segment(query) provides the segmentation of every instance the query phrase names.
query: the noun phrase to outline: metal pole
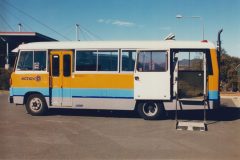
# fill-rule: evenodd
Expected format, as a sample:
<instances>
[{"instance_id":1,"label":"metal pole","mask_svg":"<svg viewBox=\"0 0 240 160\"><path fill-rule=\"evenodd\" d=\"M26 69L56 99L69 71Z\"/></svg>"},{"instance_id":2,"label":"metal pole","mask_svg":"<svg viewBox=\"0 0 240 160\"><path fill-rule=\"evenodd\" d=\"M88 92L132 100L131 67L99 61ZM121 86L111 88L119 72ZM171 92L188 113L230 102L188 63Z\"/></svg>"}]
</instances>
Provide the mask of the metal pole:
<instances>
[{"instance_id":1,"label":"metal pole","mask_svg":"<svg viewBox=\"0 0 240 160\"><path fill-rule=\"evenodd\" d=\"M204 33L205 35L205 30L204 32L205 29L204 22L202 18L201 17L202 21L202 25L203 29L202 27L203 32L202 30L203 34L202 32L203 36L203 40L205 40Z\"/></svg>"},{"instance_id":2,"label":"metal pole","mask_svg":"<svg viewBox=\"0 0 240 160\"><path fill-rule=\"evenodd\" d=\"M8 56L9 46L7 41L6 46L6 64L8 64L9 60L8 61Z\"/></svg>"},{"instance_id":3,"label":"metal pole","mask_svg":"<svg viewBox=\"0 0 240 160\"><path fill-rule=\"evenodd\" d=\"M9 46L7 41L6 43L6 60L5 69L8 70L9 68L9 52L8 54L9 50Z\"/></svg>"},{"instance_id":4,"label":"metal pole","mask_svg":"<svg viewBox=\"0 0 240 160\"><path fill-rule=\"evenodd\" d=\"M207 75L206 70L207 72L206 61L206 55L207 54L203 53L203 63L204 67L203 65L204 73L204 79L203 77L204 81L204 96L206 96L207 94ZM204 97L204 98L205 98L206 97Z\"/></svg>"},{"instance_id":5,"label":"metal pole","mask_svg":"<svg viewBox=\"0 0 240 160\"><path fill-rule=\"evenodd\" d=\"M22 32L22 24L20 23L19 22L18 27L19 32Z\"/></svg>"},{"instance_id":6,"label":"metal pole","mask_svg":"<svg viewBox=\"0 0 240 160\"><path fill-rule=\"evenodd\" d=\"M175 116L176 128L177 130L178 124L178 109L177 107L178 103L177 105L178 99L178 94L179 93L175 92L176 97L175 110Z\"/></svg>"},{"instance_id":7,"label":"metal pole","mask_svg":"<svg viewBox=\"0 0 240 160\"><path fill-rule=\"evenodd\" d=\"M79 24L76 24L76 41L79 41Z\"/></svg>"}]
</instances>

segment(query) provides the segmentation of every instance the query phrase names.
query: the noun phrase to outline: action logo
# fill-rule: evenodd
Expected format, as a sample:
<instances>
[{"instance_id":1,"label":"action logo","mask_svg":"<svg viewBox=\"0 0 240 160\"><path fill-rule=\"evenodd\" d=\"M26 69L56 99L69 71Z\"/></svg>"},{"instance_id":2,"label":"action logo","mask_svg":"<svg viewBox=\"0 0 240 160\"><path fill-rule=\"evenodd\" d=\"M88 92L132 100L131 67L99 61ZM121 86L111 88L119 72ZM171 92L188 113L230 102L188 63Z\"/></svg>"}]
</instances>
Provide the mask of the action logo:
<instances>
[{"instance_id":1,"label":"action logo","mask_svg":"<svg viewBox=\"0 0 240 160\"><path fill-rule=\"evenodd\" d=\"M21 80L34 80L38 82L41 81L41 76L38 75L34 77L22 77Z\"/></svg>"}]
</instances>

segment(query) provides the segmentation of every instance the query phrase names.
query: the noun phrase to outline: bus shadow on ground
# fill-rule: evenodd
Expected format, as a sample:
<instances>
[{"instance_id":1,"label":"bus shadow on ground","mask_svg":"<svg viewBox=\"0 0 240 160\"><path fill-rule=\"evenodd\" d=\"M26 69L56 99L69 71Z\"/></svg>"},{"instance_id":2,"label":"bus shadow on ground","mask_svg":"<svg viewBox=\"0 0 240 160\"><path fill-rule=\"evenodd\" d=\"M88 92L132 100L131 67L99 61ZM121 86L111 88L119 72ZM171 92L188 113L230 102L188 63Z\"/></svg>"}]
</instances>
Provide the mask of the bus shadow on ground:
<instances>
[{"instance_id":1,"label":"bus shadow on ground","mask_svg":"<svg viewBox=\"0 0 240 160\"><path fill-rule=\"evenodd\" d=\"M222 105L219 109L211 110L207 110L206 113L206 120L213 121L232 121L240 119L240 108L232 107L227 107ZM187 110L183 111L178 111L178 119L181 120L203 120L204 118L204 111L202 110ZM169 111L167 117L170 119L175 119L175 111Z\"/></svg>"},{"instance_id":2,"label":"bus shadow on ground","mask_svg":"<svg viewBox=\"0 0 240 160\"><path fill-rule=\"evenodd\" d=\"M93 117L104 117L115 118L140 118L136 112L135 111L131 111L115 110L97 110L79 109L50 109L50 111L48 113L49 116L57 115L66 116L76 116Z\"/></svg>"},{"instance_id":3,"label":"bus shadow on ground","mask_svg":"<svg viewBox=\"0 0 240 160\"><path fill-rule=\"evenodd\" d=\"M68 116L74 116L95 117L100 117L119 118L140 118L137 112L135 111L129 111L109 110L84 110L64 109L51 109L48 115L51 116L57 115ZM240 119L240 108L232 107L221 106L221 108L214 110L207 110L206 112L207 120L214 121L232 121ZM178 111L178 119L181 120L203 120L204 111L202 110L185 110L183 111ZM174 120L175 118L175 111L167 111L166 113L166 117L163 119L170 119Z\"/></svg>"}]
</instances>

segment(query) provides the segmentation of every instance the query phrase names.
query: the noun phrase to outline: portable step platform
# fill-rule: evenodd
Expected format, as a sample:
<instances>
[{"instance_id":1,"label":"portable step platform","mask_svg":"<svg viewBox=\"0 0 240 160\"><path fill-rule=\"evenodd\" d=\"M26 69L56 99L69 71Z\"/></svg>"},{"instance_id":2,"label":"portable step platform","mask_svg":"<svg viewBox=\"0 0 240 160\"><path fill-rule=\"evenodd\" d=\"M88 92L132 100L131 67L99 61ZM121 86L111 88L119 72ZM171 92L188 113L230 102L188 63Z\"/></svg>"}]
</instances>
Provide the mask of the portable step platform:
<instances>
[{"instance_id":1,"label":"portable step platform","mask_svg":"<svg viewBox=\"0 0 240 160\"><path fill-rule=\"evenodd\" d=\"M178 99L178 97L177 95L176 101L175 116L176 124L176 128L177 130L181 130L198 131L207 131L206 115L206 106L208 105L207 103L206 96L202 96L204 97L201 99ZM190 101L199 102L203 102L204 106L203 117L203 121L197 121L179 120L178 117L178 102L180 106L183 101Z\"/></svg>"},{"instance_id":2,"label":"portable step platform","mask_svg":"<svg viewBox=\"0 0 240 160\"><path fill-rule=\"evenodd\" d=\"M202 122L198 122L186 121L178 121L176 124L176 129L178 130L182 130L197 131L207 131L207 127L206 123Z\"/></svg>"}]
</instances>

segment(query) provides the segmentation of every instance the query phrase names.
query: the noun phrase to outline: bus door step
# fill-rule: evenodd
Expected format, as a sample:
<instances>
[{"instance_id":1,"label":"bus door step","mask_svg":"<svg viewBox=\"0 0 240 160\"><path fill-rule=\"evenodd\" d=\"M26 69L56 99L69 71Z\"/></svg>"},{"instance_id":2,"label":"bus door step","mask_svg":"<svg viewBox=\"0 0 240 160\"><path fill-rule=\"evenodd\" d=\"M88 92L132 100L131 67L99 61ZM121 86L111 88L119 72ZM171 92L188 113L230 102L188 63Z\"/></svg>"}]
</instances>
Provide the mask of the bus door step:
<instances>
[{"instance_id":1,"label":"bus door step","mask_svg":"<svg viewBox=\"0 0 240 160\"><path fill-rule=\"evenodd\" d=\"M182 130L197 131L207 131L207 124L205 122L201 122L185 121L177 121L176 125L176 129L178 130Z\"/></svg>"}]
</instances>

